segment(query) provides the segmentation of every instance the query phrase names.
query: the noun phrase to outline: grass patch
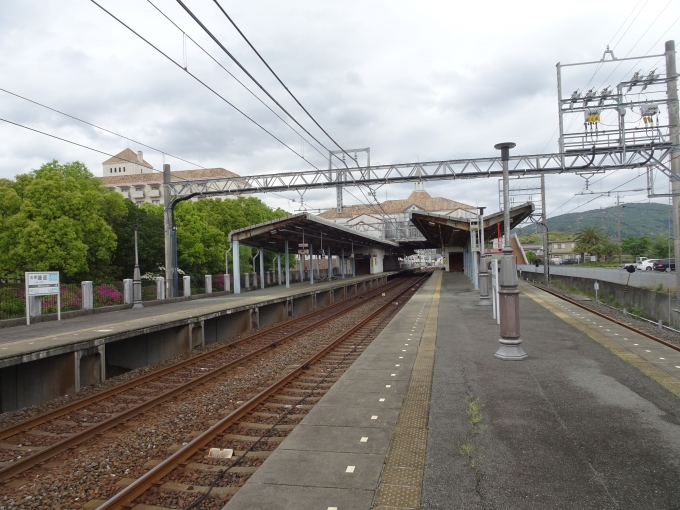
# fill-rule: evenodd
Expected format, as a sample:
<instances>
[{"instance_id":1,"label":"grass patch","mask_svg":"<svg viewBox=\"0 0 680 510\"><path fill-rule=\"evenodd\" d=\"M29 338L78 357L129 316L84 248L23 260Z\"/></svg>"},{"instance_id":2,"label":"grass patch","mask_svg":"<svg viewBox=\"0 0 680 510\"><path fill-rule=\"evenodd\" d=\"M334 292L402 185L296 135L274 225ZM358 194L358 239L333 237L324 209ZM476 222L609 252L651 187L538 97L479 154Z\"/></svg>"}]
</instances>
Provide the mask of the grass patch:
<instances>
[{"instance_id":1,"label":"grass patch","mask_svg":"<svg viewBox=\"0 0 680 510\"><path fill-rule=\"evenodd\" d=\"M468 395L466 398L466 411L471 423L474 429L482 419L481 408L478 398Z\"/></svg>"},{"instance_id":2,"label":"grass patch","mask_svg":"<svg viewBox=\"0 0 680 510\"><path fill-rule=\"evenodd\" d=\"M474 445L470 442L467 442L461 445L460 452L469 464L471 468L475 468L474 460L472 456L472 453L474 449Z\"/></svg>"}]
</instances>

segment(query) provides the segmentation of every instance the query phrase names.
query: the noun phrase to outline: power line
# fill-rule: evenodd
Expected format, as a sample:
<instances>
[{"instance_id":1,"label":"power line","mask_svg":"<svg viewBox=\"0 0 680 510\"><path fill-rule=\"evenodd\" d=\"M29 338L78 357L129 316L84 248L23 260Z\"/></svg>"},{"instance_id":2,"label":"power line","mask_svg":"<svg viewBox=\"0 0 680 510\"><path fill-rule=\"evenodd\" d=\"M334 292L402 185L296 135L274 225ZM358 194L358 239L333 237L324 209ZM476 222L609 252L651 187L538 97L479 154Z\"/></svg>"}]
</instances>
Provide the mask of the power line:
<instances>
[{"instance_id":1,"label":"power line","mask_svg":"<svg viewBox=\"0 0 680 510\"><path fill-rule=\"evenodd\" d=\"M645 3L635 17L631 22L628 27L613 47L615 49L625 36L628 31L632 26L637 18L639 16L646 6L648 2L648 0L646 0ZM638 2L631 13L635 11L640 2ZM613 40L615 36L611 38ZM628 17L630 17L630 13L629 15ZM616 31L618 32L620 29ZM624 23L625 25L625 20Z\"/></svg>"},{"instance_id":2,"label":"power line","mask_svg":"<svg viewBox=\"0 0 680 510\"><path fill-rule=\"evenodd\" d=\"M23 125L17 123L0 117L0 121L28 130L68 143L74 145L111 157L115 157L123 161L133 164L138 164L140 161L130 160L118 155L114 155L98 149L63 138L40 130ZM173 177L183 181L190 181L190 180L175 174ZM270 192L284 199L289 200L284 196L274 192ZM154 149L152 150L158 150L143 144L139 142L134 142L147 147ZM152 169L151 170L155 172L162 173L161 170ZM200 168L207 169L201 166Z\"/></svg>"},{"instance_id":3,"label":"power line","mask_svg":"<svg viewBox=\"0 0 680 510\"><path fill-rule=\"evenodd\" d=\"M329 135L309 112L305 108L274 71L260 54L254 47L235 23L222 7L218 1L219 0L213 0L223 14L230 22L264 64L288 93L318 127L338 148L358 165L358 162L353 158ZM181 1L177 0L181 4L183 5Z\"/></svg>"},{"instance_id":4,"label":"power line","mask_svg":"<svg viewBox=\"0 0 680 510\"><path fill-rule=\"evenodd\" d=\"M221 42L198 18L181 0L176 0L180 5L194 20L206 33L233 61L272 101L306 133L315 141L325 149L330 152L330 150L326 147L315 137L272 96L252 75L226 48Z\"/></svg>"},{"instance_id":5,"label":"power line","mask_svg":"<svg viewBox=\"0 0 680 510\"><path fill-rule=\"evenodd\" d=\"M129 160L119 155L114 155L89 146L72 141L49 133L14 122L0 117L0 121L28 130L53 138L83 148L111 157L115 157L132 164L138 164L140 161ZM162 171L151 168L151 170L162 173ZM182 180L189 180L178 176L174 176Z\"/></svg>"},{"instance_id":6,"label":"power line","mask_svg":"<svg viewBox=\"0 0 680 510\"><path fill-rule=\"evenodd\" d=\"M664 32L654 43L647 51L643 56L643 57L650 53L659 42L674 25L680 20L680 15ZM665 59L665 55L655 62L650 68L655 68ZM637 67L638 63L643 59L641 57L625 75L629 75L631 71Z\"/></svg>"},{"instance_id":7,"label":"power line","mask_svg":"<svg viewBox=\"0 0 680 510\"><path fill-rule=\"evenodd\" d=\"M575 208L563 214L568 214L575 211L580 208L589 203L600 198L605 195L599 195L584 203L579 205ZM606 193L610 193L618 188L627 184L637 179L643 175L639 175L613 188Z\"/></svg>"},{"instance_id":8,"label":"power line","mask_svg":"<svg viewBox=\"0 0 680 510\"><path fill-rule=\"evenodd\" d=\"M277 137L256 121L225 98L216 91L161 50L141 35L94 0L89 0L94 4L150 46L176 66L184 71L195 80L202 85L227 104L266 133L317 170L321 171L319 168Z\"/></svg>"},{"instance_id":9,"label":"power line","mask_svg":"<svg viewBox=\"0 0 680 510\"><path fill-rule=\"evenodd\" d=\"M206 168L198 164L174 155L162 150L156 148L110 130L87 121L74 116L51 107L38 102L5 89L0 88L1 91L49 110L70 118L77 121L119 137L125 139L134 143L166 155L192 165L206 170Z\"/></svg>"},{"instance_id":10,"label":"power line","mask_svg":"<svg viewBox=\"0 0 680 510\"><path fill-rule=\"evenodd\" d=\"M222 69L228 74L247 91L264 106L277 117L316 151L325 158L326 156L319 149L306 139L287 122L258 96L232 73L225 67L211 54L189 35L174 21L164 12L154 4L151 0L146 1L183 34L184 37L189 39L192 42Z\"/></svg>"},{"instance_id":11,"label":"power line","mask_svg":"<svg viewBox=\"0 0 680 510\"><path fill-rule=\"evenodd\" d=\"M630 49L627 54L623 57L624 59L628 57L633 50L656 22L661 15L670 4L674 0L670 0L657 16L647 28L636 42ZM610 73L603 81L601 86L605 84L606 82L614 73L620 66L623 62L623 59Z\"/></svg>"}]
</instances>

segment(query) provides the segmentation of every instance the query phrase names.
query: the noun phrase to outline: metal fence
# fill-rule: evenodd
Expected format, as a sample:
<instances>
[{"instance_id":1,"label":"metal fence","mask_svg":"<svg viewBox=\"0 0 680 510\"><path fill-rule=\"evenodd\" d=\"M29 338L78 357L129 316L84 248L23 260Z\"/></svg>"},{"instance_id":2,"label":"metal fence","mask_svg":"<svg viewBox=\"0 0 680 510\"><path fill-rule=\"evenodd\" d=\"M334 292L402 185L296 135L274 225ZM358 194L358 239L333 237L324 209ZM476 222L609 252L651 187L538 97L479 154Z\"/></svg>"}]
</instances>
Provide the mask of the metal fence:
<instances>
[{"instance_id":1,"label":"metal fence","mask_svg":"<svg viewBox=\"0 0 680 510\"><path fill-rule=\"evenodd\" d=\"M96 308L124 304L123 283L121 282L114 282L116 283L104 284L100 284L93 287L93 307Z\"/></svg>"},{"instance_id":2,"label":"metal fence","mask_svg":"<svg viewBox=\"0 0 680 510\"><path fill-rule=\"evenodd\" d=\"M25 288L23 284L3 284L0 288L0 320L6 319L19 318L26 315L25 294Z\"/></svg>"},{"instance_id":3,"label":"metal fence","mask_svg":"<svg viewBox=\"0 0 680 510\"><path fill-rule=\"evenodd\" d=\"M225 283L224 278L224 274L216 274L212 275L212 286L213 292L223 291L225 290L224 283Z\"/></svg>"},{"instance_id":4,"label":"metal fence","mask_svg":"<svg viewBox=\"0 0 680 510\"><path fill-rule=\"evenodd\" d=\"M154 281L148 281L142 280L141 286L142 294L142 301L157 300L157 283Z\"/></svg>"},{"instance_id":5,"label":"metal fence","mask_svg":"<svg viewBox=\"0 0 680 510\"><path fill-rule=\"evenodd\" d=\"M25 317L26 313L25 288L24 283L0 283L0 320L12 319ZM99 308L124 304L124 298L123 281L93 285L93 308ZM83 308L81 284L60 284L60 290L61 312L79 310ZM157 281L142 281L142 301L157 300ZM41 296L41 314L57 313L57 296ZM191 291L192 295L206 294L205 278L191 278ZM214 274L212 280L213 292L224 291L224 274ZM179 284L179 295L182 296L182 282L180 279Z\"/></svg>"}]
</instances>

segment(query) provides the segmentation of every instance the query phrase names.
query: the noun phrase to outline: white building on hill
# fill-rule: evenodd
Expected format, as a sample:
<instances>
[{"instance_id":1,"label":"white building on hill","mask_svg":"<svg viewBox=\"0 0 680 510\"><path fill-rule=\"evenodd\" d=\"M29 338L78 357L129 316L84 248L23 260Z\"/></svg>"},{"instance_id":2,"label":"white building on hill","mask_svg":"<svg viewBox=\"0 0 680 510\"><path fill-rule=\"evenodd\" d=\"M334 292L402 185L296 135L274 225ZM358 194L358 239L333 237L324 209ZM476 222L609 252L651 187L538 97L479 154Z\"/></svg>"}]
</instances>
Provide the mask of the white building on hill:
<instances>
[{"instance_id":1,"label":"white building on hill","mask_svg":"<svg viewBox=\"0 0 680 510\"><path fill-rule=\"evenodd\" d=\"M141 150L136 153L129 149L126 149L115 156L103 162L103 172L102 183L111 190L121 194L138 205L145 203L158 204L163 204L163 171L156 171L151 164L144 160ZM240 176L223 168L211 168L207 169L171 171L171 181L180 181L188 179L231 178Z\"/></svg>"}]
</instances>

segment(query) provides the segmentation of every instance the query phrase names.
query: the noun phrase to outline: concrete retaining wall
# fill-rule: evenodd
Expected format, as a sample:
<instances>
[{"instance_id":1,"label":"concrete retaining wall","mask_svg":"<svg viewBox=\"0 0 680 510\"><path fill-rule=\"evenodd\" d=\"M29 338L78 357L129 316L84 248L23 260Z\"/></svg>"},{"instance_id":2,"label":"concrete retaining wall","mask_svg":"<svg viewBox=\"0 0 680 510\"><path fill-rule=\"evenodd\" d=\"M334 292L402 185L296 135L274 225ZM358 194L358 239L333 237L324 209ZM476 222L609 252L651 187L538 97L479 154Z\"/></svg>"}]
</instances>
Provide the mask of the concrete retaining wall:
<instances>
[{"instance_id":1,"label":"concrete retaining wall","mask_svg":"<svg viewBox=\"0 0 680 510\"><path fill-rule=\"evenodd\" d=\"M581 278L585 278L601 282L605 281L625 285L628 279L629 273L624 269L619 269L592 267L556 266L549 265L550 275ZM634 273L630 274L630 287L644 288L652 290L657 289L661 284L666 292L670 289L674 294L676 291L676 275L673 273L668 273L653 271L637 271ZM517 269L523 272L538 273L543 274L543 266L536 267L533 265L518 265Z\"/></svg>"},{"instance_id":2,"label":"concrete retaining wall","mask_svg":"<svg viewBox=\"0 0 680 510\"><path fill-rule=\"evenodd\" d=\"M640 310L643 317L656 321L662 320L664 324L678 328L678 313L671 311L678 308L677 298L674 294L669 298L669 294L652 290L629 286L624 297L625 285L607 281L597 280L599 285L598 298L605 303L614 305L617 300L621 307L628 308L635 306ZM595 299L594 284L596 280L588 278L558 275L551 273L550 279L553 284L560 284L568 290L575 289ZM538 273L522 271L522 279L543 284L543 273ZM670 312L671 322L669 322L669 310Z\"/></svg>"}]
</instances>

